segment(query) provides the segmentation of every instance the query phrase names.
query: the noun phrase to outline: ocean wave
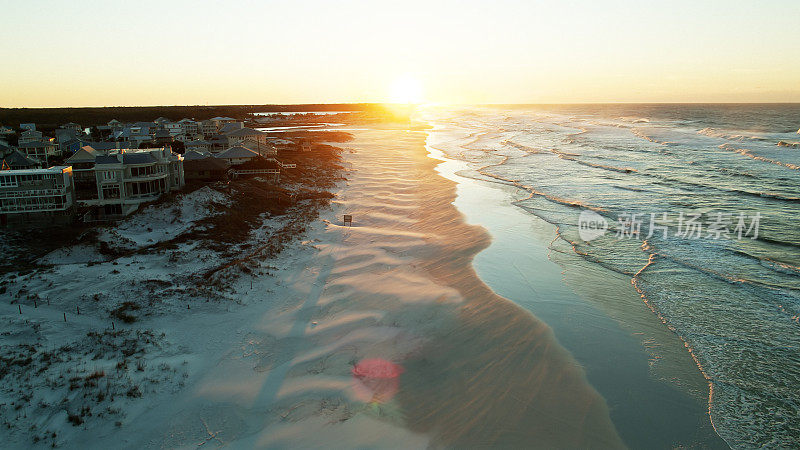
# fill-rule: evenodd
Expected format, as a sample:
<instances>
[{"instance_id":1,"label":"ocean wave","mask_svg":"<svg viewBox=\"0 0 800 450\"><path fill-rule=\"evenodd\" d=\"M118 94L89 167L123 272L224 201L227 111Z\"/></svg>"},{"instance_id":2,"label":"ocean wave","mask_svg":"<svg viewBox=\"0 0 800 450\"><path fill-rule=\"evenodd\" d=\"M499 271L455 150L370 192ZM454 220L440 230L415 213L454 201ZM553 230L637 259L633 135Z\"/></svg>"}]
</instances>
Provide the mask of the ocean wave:
<instances>
[{"instance_id":1,"label":"ocean wave","mask_svg":"<svg viewBox=\"0 0 800 450\"><path fill-rule=\"evenodd\" d=\"M779 261L772 258L755 255L745 250L738 248L730 248L725 249L738 257L744 258L753 262L769 270L783 274L796 275L800 275L800 268L791 264Z\"/></svg>"},{"instance_id":2,"label":"ocean wave","mask_svg":"<svg viewBox=\"0 0 800 450\"><path fill-rule=\"evenodd\" d=\"M551 152L557 156L562 159L571 161L584 166L596 168L622 173L632 173L639 172L635 169L631 168L622 168L601 164L588 162L580 159L578 157L583 155L563 152L555 149L550 149Z\"/></svg>"},{"instance_id":3,"label":"ocean wave","mask_svg":"<svg viewBox=\"0 0 800 450\"><path fill-rule=\"evenodd\" d=\"M635 117L621 116L623 117L618 117L617 120L636 124L637 123L650 123L650 120L647 118Z\"/></svg>"},{"instance_id":4,"label":"ocean wave","mask_svg":"<svg viewBox=\"0 0 800 450\"><path fill-rule=\"evenodd\" d=\"M647 190L638 188L628 187L629 186L614 185L613 187L617 189L625 190L635 192L652 192Z\"/></svg>"},{"instance_id":5,"label":"ocean wave","mask_svg":"<svg viewBox=\"0 0 800 450\"><path fill-rule=\"evenodd\" d=\"M657 179L660 185L669 186L681 185L689 189L702 188L715 191L733 194L745 195L751 197L795 203L800 201L800 197L796 197L786 196L771 192L755 192L742 189L730 188L688 181L663 175L643 172L642 174ZM693 203L689 203L685 206L693 206ZM679 204L674 201L673 204Z\"/></svg>"},{"instance_id":6,"label":"ocean wave","mask_svg":"<svg viewBox=\"0 0 800 450\"><path fill-rule=\"evenodd\" d=\"M781 147L800 148L800 142L791 142L780 140L777 144L777 146Z\"/></svg>"},{"instance_id":7,"label":"ocean wave","mask_svg":"<svg viewBox=\"0 0 800 450\"><path fill-rule=\"evenodd\" d=\"M521 150L530 154L544 154L549 152L542 150L516 143L509 140L506 140L501 143L513 147L519 150Z\"/></svg>"},{"instance_id":8,"label":"ocean wave","mask_svg":"<svg viewBox=\"0 0 800 450\"><path fill-rule=\"evenodd\" d=\"M793 164L764 157L757 155L753 154L750 150L736 147L730 144L721 144L718 148L730 151L732 151L755 160L766 162L785 167L794 170L800 170L800 166Z\"/></svg>"},{"instance_id":9,"label":"ocean wave","mask_svg":"<svg viewBox=\"0 0 800 450\"><path fill-rule=\"evenodd\" d=\"M631 129L632 134L638 137L646 140L650 142L666 146L671 146L680 145L677 143L672 141L662 140L656 139L655 137L645 134L642 130L636 129Z\"/></svg>"},{"instance_id":10,"label":"ocean wave","mask_svg":"<svg viewBox=\"0 0 800 450\"><path fill-rule=\"evenodd\" d=\"M725 130L718 130L711 128L703 128L696 133L710 137L723 139L727 140L744 141L749 140L766 141L767 139L762 136L755 135L751 135Z\"/></svg>"},{"instance_id":11,"label":"ocean wave","mask_svg":"<svg viewBox=\"0 0 800 450\"><path fill-rule=\"evenodd\" d=\"M743 172L730 169L723 167L719 167L717 170L722 173L733 176L736 176L750 178L757 178L757 176L751 173L747 172Z\"/></svg>"}]
</instances>

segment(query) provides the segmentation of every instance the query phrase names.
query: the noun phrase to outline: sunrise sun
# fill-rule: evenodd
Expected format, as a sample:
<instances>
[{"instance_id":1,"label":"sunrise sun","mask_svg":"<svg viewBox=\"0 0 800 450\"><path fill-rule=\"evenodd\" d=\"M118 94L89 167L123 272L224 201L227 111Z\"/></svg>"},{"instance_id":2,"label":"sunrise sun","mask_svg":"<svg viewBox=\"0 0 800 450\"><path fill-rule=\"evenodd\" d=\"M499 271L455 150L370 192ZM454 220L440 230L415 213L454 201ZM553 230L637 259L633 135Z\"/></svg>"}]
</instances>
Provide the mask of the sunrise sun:
<instances>
[{"instance_id":1,"label":"sunrise sun","mask_svg":"<svg viewBox=\"0 0 800 450\"><path fill-rule=\"evenodd\" d=\"M394 80L391 87L390 100L393 103L403 103L407 104L414 103L421 103L423 100L423 92L422 85L416 77L409 75L404 75Z\"/></svg>"}]
</instances>

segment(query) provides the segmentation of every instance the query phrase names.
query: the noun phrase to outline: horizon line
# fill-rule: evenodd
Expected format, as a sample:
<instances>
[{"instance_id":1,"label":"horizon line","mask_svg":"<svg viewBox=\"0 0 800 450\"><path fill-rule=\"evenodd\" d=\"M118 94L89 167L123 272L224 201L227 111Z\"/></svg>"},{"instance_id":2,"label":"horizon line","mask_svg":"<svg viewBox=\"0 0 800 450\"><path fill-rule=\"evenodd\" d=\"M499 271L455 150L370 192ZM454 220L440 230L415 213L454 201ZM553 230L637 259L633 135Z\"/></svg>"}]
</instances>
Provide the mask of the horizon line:
<instances>
[{"instance_id":1,"label":"horizon line","mask_svg":"<svg viewBox=\"0 0 800 450\"><path fill-rule=\"evenodd\" d=\"M705 102L701 101L691 102L640 102L611 101L607 102L553 102L531 103L418 103L368 102L349 102L271 103L213 104L178 104L168 105L164 104L136 105L73 106L69 105L59 106L14 106L10 107L0 106L0 110L68 109L131 108L166 108L199 107L215 108L224 107L269 107L308 106L377 106L381 105L392 106L453 106L457 107L470 106L553 106L576 105L800 105L800 101L774 102Z\"/></svg>"}]
</instances>

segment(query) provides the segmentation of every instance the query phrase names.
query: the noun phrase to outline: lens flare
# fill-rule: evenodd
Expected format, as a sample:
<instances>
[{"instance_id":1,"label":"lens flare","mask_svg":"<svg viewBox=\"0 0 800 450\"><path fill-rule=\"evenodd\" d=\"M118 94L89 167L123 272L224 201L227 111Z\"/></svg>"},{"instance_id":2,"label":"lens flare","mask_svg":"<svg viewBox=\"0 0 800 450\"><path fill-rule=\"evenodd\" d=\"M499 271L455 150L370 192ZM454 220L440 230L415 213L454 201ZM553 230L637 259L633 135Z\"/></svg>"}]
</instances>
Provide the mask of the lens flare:
<instances>
[{"instance_id":1,"label":"lens flare","mask_svg":"<svg viewBox=\"0 0 800 450\"><path fill-rule=\"evenodd\" d=\"M352 370L352 380L353 390L357 398L366 403L385 403L392 399L397 393L399 389L399 378L403 371L402 367L387 360L379 358L363 359L355 365Z\"/></svg>"}]
</instances>

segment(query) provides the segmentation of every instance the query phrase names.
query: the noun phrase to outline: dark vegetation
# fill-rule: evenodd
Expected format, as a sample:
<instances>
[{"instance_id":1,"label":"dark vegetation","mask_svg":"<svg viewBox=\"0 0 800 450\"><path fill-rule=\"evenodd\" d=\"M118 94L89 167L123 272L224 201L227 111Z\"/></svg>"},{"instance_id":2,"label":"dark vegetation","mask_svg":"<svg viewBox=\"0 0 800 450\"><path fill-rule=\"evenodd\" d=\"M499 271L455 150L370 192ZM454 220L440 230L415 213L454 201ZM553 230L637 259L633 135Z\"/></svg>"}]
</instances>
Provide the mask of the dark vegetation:
<instances>
[{"instance_id":1,"label":"dark vegetation","mask_svg":"<svg viewBox=\"0 0 800 450\"><path fill-rule=\"evenodd\" d=\"M6 257L0 258L0 275L13 271L28 271L39 267L36 260L50 252L60 248L79 243L76 239L92 227L79 221L76 224L46 228L33 228L22 230L6 229L0 230L0 237ZM12 253L14 257L7 257Z\"/></svg>"},{"instance_id":2,"label":"dark vegetation","mask_svg":"<svg viewBox=\"0 0 800 450\"><path fill-rule=\"evenodd\" d=\"M201 120L222 116L243 120L250 114L256 112L349 111L364 111L376 108L375 104L304 104L300 105L239 105L217 106L157 106L135 107L93 107L71 108L0 108L0 124L17 128L20 123L37 123L37 130L45 132L56 128L64 123L73 122L86 126L104 124L114 119L124 122L151 121L158 117L165 117L174 121L187 117Z\"/></svg>"}]
</instances>

